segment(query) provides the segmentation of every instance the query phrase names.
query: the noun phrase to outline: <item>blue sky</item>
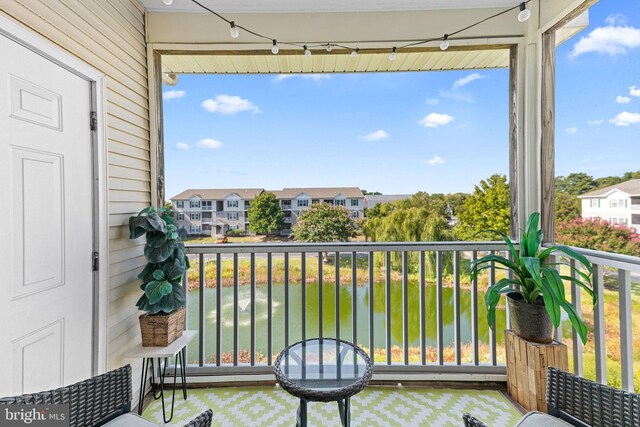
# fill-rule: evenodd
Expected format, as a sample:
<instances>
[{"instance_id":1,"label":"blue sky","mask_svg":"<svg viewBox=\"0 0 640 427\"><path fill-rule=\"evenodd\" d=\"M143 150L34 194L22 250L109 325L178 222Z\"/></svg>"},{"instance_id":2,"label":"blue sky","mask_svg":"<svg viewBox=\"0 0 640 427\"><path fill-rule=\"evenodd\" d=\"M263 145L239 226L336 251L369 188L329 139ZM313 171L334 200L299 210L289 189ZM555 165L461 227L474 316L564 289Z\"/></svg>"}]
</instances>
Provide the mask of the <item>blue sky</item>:
<instances>
[{"instance_id":1,"label":"blue sky","mask_svg":"<svg viewBox=\"0 0 640 427\"><path fill-rule=\"evenodd\" d=\"M259 187L268 189L309 186L358 186L365 190L393 193L472 191L474 184L494 173L508 173L508 70L479 70L473 71L288 76L260 75L181 75L177 87L164 87L166 186L169 197L189 188ZM640 168L640 0L601 0L591 10L590 27L557 49L557 111L556 166L558 175L581 171L597 176L613 175Z\"/></svg>"}]
</instances>

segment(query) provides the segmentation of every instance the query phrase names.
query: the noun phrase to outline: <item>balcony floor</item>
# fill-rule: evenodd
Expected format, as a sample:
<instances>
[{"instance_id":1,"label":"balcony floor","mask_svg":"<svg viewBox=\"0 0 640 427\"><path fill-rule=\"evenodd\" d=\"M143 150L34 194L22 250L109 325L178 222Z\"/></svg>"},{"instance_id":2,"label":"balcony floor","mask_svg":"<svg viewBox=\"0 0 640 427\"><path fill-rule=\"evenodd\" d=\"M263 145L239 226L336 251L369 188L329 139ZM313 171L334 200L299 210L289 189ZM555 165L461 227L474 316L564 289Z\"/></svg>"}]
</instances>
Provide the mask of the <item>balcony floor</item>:
<instances>
[{"instance_id":1,"label":"balcony floor","mask_svg":"<svg viewBox=\"0 0 640 427\"><path fill-rule=\"evenodd\" d=\"M520 411L501 391L415 387L371 386L352 398L352 425L357 426L462 426L462 412L469 412L495 427L514 426L521 416ZM209 407L214 411L213 426L294 426L298 400L278 387L257 387L231 387L196 389L189 389L189 397L186 402L177 396L174 419L170 426L179 426ZM340 422L336 403L310 403L308 408L309 426L339 426ZM162 408L159 400L151 403L142 415L146 418L162 426Z\"/></svg>"}]
</instances>

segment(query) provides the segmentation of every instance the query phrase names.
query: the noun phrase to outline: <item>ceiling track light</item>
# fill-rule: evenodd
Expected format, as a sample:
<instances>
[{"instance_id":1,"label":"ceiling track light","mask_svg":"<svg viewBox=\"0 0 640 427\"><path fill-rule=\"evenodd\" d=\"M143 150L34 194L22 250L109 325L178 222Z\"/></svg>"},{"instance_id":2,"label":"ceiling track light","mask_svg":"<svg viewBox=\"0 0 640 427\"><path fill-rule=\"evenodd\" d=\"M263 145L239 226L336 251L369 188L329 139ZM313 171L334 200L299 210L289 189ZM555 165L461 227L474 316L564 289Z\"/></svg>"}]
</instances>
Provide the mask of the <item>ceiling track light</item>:
<instances>
[{"instance_id":1,"label":"ceiling track light","mask_svg":"<svg viewBox=\"0 0 640 427\"><path fill-rule=\"evenodd\" d=\"M162 0L162 1L165 5L170 6L172 4L173 0Z\"/></svg>"},{"instance_id":2,"label":"ceiling track light","mask_svg":"<svg viewBox=\"0 0 640 427\"><path fill-rule=\"evenodd\" d=\"M273 38L271 52L275 55L279 53L279 48L277 44L277 40Z\"/></svg>"},{"instance_id":3,"label":"ceiling track light","mask_svg":"<svg viewBox=\"0 0 640 427\"><path fill-rule=\"evenodd\" d=\"M390 61L394 61L396 58L396 47L393 47L392 50L391 54L389 55L389 59Z\"/></svg>"},{"instance_id":4,"label":"ceiling track light","mask_svg":"<svg viewBox=\"0 0 640 427\"><path fill-rule=\"evenodd\" d=\"M311 51L307 48L307 45L303 45L304 53L304 54L306 57L310 57L312 55Z\"/></svg>"},{"instance_id":5,"label":"ceiling track light","mask_svg":"<svg viewBox=\"0 0 640 427\"><path fill-rule=\"evenodd\" d=\"M519 6L520 11L517 18L519 22L523 22L527 21L530 17L531 15L531 11L527 8L526 3L527 2L521 2Z\"/></svg>"},{"instance_id":6,"label":"ceiling track light","mask_svg":"<svg viewBox=\"0 0 640 427\"><path fill-rule=\"evenodd\" d=\"M448 42L449 35L447 34L445 34L441 43L440 44L440 48L442 51L446 51L449 47L449 40Z\"/></svg>"},{"instance_id":7,"label":"ceiling track light","mask_svg":"<svg viewBox=\"0 0 640 427\"><path fill-rule=\"evenodd\" d=\"M356 49L352 51L350 56L352 57L350 58L355 58L357 57L359 52L359 48L354 48Z\"/></svg>"},{"instance_id":8,"label":"ceiling track light","mask_svg":"<svg viewBox=\"0 0 640 427\"><path fill-rule=\"evenodd\" d=\"M237 27L236 26L234 21L231 21L230 24L230 36L235 39L239 37L239 31Z\"/></svg>"}]
</instances>

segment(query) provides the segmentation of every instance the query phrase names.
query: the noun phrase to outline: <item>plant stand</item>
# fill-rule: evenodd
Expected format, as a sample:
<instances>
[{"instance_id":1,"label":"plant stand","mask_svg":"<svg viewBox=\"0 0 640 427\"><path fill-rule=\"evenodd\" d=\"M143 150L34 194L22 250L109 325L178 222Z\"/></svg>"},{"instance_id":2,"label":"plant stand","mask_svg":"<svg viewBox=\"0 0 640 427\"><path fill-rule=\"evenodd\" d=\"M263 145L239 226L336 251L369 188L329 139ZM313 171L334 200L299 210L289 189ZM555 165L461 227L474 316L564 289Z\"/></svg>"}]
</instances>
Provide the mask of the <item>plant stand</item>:
<instances>
[{"instance_id":1,"label":"plant stand","mask_svg":"<svg viewBox=\"0 0 640 427\"><path fill-rule=\"evenodd\" d=\"M542 344L526 341L510 330L506 330L505 345L507 365L507 384L509 395L521 405L526 411L534 411L547 412L546 396L547 374L547 368L551 366L564 370L568 370L567 346L556 341L549 344Z\"/></svg>"}]
</instances>

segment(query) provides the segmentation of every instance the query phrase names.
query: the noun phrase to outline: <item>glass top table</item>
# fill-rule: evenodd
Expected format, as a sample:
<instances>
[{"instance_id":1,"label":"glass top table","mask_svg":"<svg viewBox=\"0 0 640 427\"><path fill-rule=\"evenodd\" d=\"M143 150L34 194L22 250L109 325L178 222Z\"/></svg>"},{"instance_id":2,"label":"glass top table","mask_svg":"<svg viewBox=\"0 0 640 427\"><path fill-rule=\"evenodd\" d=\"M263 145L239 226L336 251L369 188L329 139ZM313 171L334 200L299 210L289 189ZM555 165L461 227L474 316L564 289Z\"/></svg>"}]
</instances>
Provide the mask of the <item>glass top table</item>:
<instances>
[{"instance_id":1,"label":"glass top table","mask_svg":"<svg viewBox=\"0 0 640 427\"><path fill-rule=\"evenodd\" d=\"M274 371L277 381L283 389L300 399L300 407L298 411L298 426L306 426L306 405L308 401L323 402L337 401L339 407L342 424L346 426L350 425L350 397L361 391L370 381L372 374L372 364L370 359L364 351L355 345L345 341L331 338L316 338L302 341L294 344L284 350L277 358L274 367Z\"/></svg>"}]
</instances>

